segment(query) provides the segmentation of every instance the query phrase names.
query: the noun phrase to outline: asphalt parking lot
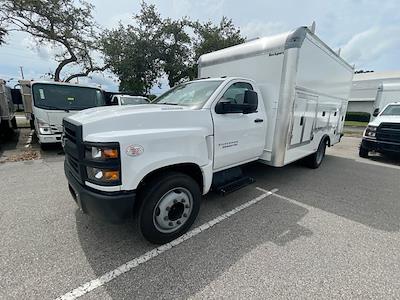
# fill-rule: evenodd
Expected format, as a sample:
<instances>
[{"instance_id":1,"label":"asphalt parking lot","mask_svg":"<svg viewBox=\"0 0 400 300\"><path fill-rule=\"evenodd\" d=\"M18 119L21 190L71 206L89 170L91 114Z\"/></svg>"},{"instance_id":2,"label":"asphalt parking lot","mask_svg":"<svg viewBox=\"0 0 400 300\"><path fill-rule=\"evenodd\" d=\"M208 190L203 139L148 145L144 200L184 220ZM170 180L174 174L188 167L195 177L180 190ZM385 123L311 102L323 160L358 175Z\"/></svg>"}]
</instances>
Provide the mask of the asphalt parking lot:
<instances>
[{"instance_id":1,"label":"asphalt parking lot","mask_svg":"<svg viewBox=\"0 0 400 300\"><path fill-rule=\"evenodd\" d=\"M330 149L321 167L316 170L307 169L298 163L277 169L255 164L247 165L246 172L256 178L256 183L224 197L210 193L203 201L198 219L193 228L206 224L178 244L151 252L156 246L145 241L138 232L136 221L118 226L102 223L80 213L69 194L63 171L63 156L55 153L34 161L0 163L0 200L0 299L52 299L62 296L74 300L78 294L83 299L195 298L378 298L393 299L400 298L400 160L376 156L368 160L359 158L357 154L358 138L347 137L340 144ZM109 281L105 280L104 273L115 279Z\"/></svg>"}]
</instances>

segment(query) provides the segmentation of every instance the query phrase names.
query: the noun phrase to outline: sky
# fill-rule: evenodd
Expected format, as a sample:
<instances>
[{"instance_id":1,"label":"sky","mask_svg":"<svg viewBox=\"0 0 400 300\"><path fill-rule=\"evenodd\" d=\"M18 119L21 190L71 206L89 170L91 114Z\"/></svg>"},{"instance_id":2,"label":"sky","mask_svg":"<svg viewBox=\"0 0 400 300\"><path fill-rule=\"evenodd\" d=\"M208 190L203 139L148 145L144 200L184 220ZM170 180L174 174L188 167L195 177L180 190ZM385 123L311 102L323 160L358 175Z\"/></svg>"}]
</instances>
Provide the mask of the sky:
<instances>
[{"instance_id":1,"label":"sky","mask_svg":"<svg viewBox=\"0 0 400 300\"><path fill-rule=\"evenodd\" d=\"M286 0L272 1L266 0L149 0L147 2L155 5L163 17L179 18L187 16L194 20L219 22L223 15L231 18L236 26L240 27L242 34L249 39L277 34L316 22L316 34L334 50L341 48L341 56L358 69L381 71L400 70L400 1L396 0L337 0L333 1L315 0L290 1ZM23 67L25 79L44 79L44 74L55 69L56 64L52 58L52 51L49 47L37 46L27 34L13 32L8 36L6 45L0 46L0 78L10 81L10 85L16 84L16 80L21 78L19 66ZM95 0L90 1L95 7L94 16L97 22L104 28L112 28L117 26L119 22L126 24L132 23L132 15L139 11L141 1L135 0ZM80 83L99 84L105 89L114 91L118 89L118 85L113 74L94 74L91 78L81 79ZM157 94L168 88L166 81L161 79L162 89L154 88L153 92Z\"/></svg>"}]
</instances>

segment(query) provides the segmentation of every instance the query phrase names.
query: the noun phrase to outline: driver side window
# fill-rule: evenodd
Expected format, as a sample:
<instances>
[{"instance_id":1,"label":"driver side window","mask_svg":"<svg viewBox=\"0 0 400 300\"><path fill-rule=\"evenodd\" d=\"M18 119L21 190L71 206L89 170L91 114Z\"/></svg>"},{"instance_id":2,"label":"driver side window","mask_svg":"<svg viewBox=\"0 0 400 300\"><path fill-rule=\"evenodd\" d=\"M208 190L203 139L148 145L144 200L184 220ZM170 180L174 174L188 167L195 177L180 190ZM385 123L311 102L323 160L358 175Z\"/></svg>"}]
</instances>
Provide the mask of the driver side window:
<instances>
[{"instance_id":1,"label":"driver side window","mask_svg":"<svg viewBox=\"0 0 400 300\"><path fill-rule=\"evenodd\" d=\"M232 104L244 104L244 99L245 91L249 90L253 90L253 88L250 83L242 82L237 82L233 84L232 84L226 91L222 97L221 100L227 100Z\"/></svg>"}]
</instances>

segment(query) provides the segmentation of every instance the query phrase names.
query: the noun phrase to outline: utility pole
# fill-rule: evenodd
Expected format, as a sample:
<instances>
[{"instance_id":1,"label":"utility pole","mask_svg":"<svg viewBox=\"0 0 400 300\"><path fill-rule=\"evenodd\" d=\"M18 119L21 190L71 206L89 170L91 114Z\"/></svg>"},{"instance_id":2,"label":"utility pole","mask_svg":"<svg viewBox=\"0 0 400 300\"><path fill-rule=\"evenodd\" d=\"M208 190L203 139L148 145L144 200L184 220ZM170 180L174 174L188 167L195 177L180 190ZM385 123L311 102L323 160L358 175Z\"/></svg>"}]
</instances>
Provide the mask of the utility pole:
<instances>
[{"instance_id":1,"label":"utility pole","mask_svg":"<svg viewBox=\"0 0 400 300\"><path fill-rule=\"evenodd\" d=\"M23 66L20 66L20 70L22 79L24 79Z\"/></svg>"}]
</instances>

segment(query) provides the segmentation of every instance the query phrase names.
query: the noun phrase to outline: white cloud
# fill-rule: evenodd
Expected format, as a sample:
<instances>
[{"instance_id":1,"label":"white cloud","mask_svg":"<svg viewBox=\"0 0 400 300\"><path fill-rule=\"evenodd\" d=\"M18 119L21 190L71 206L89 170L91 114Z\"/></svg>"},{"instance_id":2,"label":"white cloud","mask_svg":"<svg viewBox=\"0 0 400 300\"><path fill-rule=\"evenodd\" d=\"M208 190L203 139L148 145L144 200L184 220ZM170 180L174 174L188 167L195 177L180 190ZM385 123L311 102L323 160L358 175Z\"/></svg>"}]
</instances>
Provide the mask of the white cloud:
<instances>
[{"instance_id":1,"label":"white cloud","mask_svg":"<svg viewBox=\"0 0 400 300\"><path fill-rule=\"evenodd\" d=\"M342 47L342 56L347 60L355 64L359 67L383 57L390 51L394 51L400 47L400 27L390 27L384 28L378 27L374 27L356 34Z\"/></svg>"},{"instance_id":2,"label":"white cloud","mask_svg":"<svg viewBox=\"0 0 400 300\"><path fill-rule=\"evenodd\" d=\"M246 36L248 40L249 39L255 38L259 37L259 38L276 34L281 33L285 31L285 26L283 23L277 22L267 22L255 21L251 21L246 24L240 28L241 30L242 35Z\"/></svg>"},{"instance_id":3,"label":"white cloud","mask_svg":"<svg viewBox=\"0 0 400 300\"><path fill-rule=\"evenodd\" d=\"M206 19L213 19L217 15L221 15L223 12L223 8L225 4L225 0L218 0L220 1L210 0L195 1L189 0L172 0L172 10L174 17L179 18L185 16L192 16L201 12L202 15L206 16Z\"/></svg>"},{"instance_id":4,"label":"white cloud","mask_svg":"<svg viewBox=\"0 0 400 300\"><path fill-rule=\"evenodd\" d=\"M101 86L101 88L107 91L118 91L119 81L117 77L110 73L105 72L101 73L93 73L88 77L83 77L78 79L79 83L83 84Z\"/></svg>"}]
</instances>

